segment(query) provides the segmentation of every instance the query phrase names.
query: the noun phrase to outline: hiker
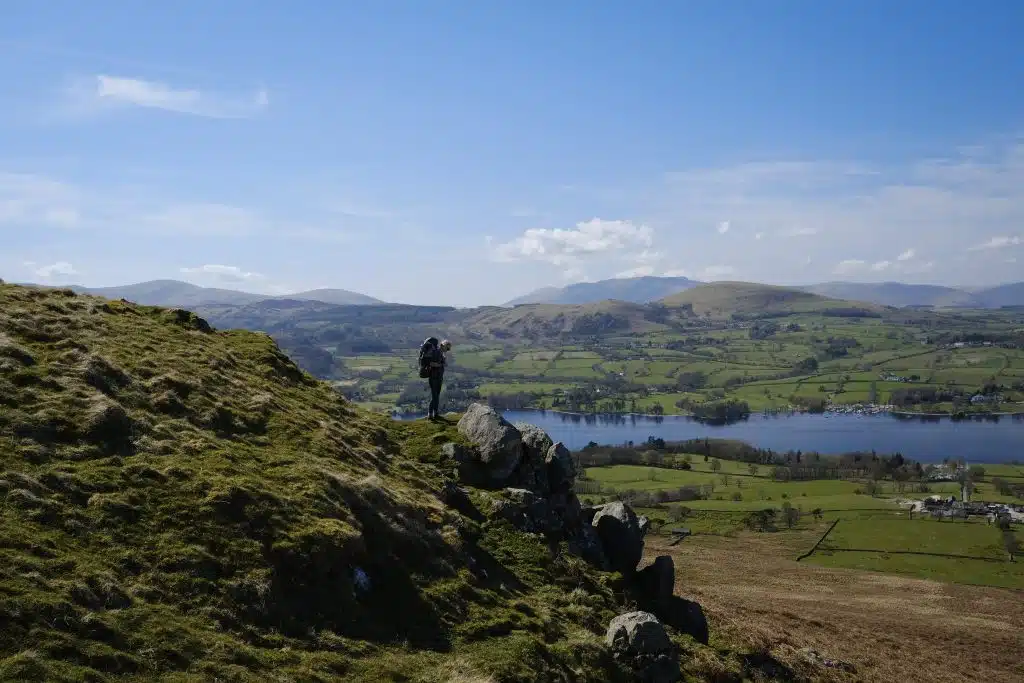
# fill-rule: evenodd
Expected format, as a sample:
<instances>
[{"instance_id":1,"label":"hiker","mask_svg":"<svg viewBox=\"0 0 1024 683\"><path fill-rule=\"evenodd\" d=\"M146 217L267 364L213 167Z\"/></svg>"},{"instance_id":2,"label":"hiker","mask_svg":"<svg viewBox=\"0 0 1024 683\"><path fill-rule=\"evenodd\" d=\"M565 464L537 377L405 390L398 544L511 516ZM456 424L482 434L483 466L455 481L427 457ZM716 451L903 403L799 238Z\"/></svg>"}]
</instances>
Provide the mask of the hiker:
<instances>
[{"instance_id":1,"label":"hiker","mask_svg":"<svg viewBox=\"0 0 1024 683\"><path fill-rule=\"evenodd\" d=\"M431 396L428 412L428 419L432 420L439 417L439 401L446 361L445 354L451 347L450 341L444 340L440 342L434 337L429 337L421 346L419 358L420 372L420 377L428 380Z\"/></svg>"}]
</instances>

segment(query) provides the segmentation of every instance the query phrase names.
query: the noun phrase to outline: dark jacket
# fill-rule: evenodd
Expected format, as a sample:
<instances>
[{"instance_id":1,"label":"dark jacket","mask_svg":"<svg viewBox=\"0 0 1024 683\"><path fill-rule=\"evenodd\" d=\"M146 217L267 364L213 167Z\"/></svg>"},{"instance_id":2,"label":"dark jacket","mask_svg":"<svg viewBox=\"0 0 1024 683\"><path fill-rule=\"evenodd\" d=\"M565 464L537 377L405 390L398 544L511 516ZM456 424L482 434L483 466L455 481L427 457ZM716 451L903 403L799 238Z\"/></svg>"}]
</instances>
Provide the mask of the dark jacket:
<instances>
[{"instance_id":1,"label":"dark jacket","mask_svg":"<svg viewBox=\"0 0 1024 683\"><path fill-rule=\"evenodd\" d=\"M446 364L446 359L444 354L439 347L434 347L430 352L428 359L428 364L431 374L439 374L443 375Z\"/></svg>"}]
</instances>

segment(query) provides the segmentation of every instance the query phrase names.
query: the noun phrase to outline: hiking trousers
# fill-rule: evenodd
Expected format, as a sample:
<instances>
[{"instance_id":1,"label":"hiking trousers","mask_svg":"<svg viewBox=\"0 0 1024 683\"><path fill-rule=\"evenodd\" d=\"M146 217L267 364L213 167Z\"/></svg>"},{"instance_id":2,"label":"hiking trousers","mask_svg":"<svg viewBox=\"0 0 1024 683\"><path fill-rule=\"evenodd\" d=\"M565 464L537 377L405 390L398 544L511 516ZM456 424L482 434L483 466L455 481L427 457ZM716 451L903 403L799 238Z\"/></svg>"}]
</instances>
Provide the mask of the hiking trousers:
<instances>
[{"instance_id":1,"label":"hiking trousers","mask_svg":"<svg viewBox=\"0 0 1024 683\"><path fill-rule=\"evenodd\" d=\"M431 394L431 398L428 410L428 416L438 416L439 406L439 400L443 382L443 374L439 372L432 372L428 379L429 386Z\"/></svg>"}]
</instances>

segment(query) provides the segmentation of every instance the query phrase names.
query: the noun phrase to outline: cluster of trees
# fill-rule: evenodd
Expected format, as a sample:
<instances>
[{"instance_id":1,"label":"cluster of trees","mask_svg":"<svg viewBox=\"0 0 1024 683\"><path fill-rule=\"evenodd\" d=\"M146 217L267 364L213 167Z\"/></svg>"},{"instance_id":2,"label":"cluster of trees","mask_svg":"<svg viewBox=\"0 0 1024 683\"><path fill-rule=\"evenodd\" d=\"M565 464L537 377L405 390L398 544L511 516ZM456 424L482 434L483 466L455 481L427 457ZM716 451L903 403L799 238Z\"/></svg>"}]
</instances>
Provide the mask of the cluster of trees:
<instances>
[{"instance_id":1,"label":"cluster of trees","mask_svg":"<svg viewBox=\"0 0 1024 683\"><path fill-rule=\"evenodd\" d=\"M850 349L860 346L859 341L851 337L834 337L830 336L825 341L821 353L826 359L834 359L844 357L848 355Z\"/></svg>"},{"instance_id":2,"label":"cluster of trees","mask_svg":"<svg viewBox=\"0 0 1024 683\"><path fill-rule=\"evenodd\" d=\"M1001 477L993 477L991 483L997 492L1005 496L1012 496L1018 498L1024 499L1024 483L1012 483Z\"/></svg>"},{"instance_id":3,"label":"cluster of trees","mask_svg":"<svg viewBox=\"0 0 1024 683\"><path fill-rule=\"evenodd\" d=\"M734 399L729 400L708 402L693 405L690 409L693 415L697 419L710 424L723 424L738 421L748 418L751 411L747 402Z\"/></svg>"},{"instance_id":4,"label":"cluster of trees","mask_svg":"<svg viewBox=\"0 0 1024 683\"><path fill-rule=\"evenodd\" d=\"M630 323L627 317L604 312L585 314L575 319L570 327L573 335L599 335L610 332L630 328Z\"/></svg>"},{"instance_id":5,"label":"cluster of trees","mask_svg":"<svg viewBox=\"0 0 1024 683\"><path fill-rule=\"evenodd\" d=\"M775 335L780 329L778 324L774 322L769 321L767 322L755 322L749 329L748 333L751 340L761 340L769 338Z\"/></svg>"}]
</instances>

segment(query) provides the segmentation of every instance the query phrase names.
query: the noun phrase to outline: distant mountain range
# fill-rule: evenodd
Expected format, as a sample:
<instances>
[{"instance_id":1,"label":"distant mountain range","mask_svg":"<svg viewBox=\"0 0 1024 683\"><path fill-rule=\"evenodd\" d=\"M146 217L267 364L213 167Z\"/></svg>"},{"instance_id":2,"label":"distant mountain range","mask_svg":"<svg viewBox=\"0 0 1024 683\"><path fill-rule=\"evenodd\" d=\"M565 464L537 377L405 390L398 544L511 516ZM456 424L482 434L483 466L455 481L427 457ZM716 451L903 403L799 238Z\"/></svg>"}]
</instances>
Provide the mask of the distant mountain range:
<instances>
[{"instance_id":1,"label":"distant mountain range","mask_svg":"<svg viewBox=\"0 0 1024 683\"><path fill-rule=\"evenodd\" d=\"M337 305L371 305L385 303L379 300L362 294L340 289L320 289L281 296L271 296L226 289L203 287L176 280L156 280L117 287L88 288L74 285L69 288L79 293L96 295L112 299L124 299L143 305L186 308L211 305L245 305L267 300L282 299L320 302Z\"/></svg>"},{"instance_id":2,"label":"distant mountain range","mask_svg":"<svg viewBox=\"0 0 1024 683\"><path fill-rule=\"evenodd\" d=\"M972 290L936 285L919 285L894 282L871 283L829 282L793 288L835 299L899 307L916 306L971 308L994 308L1024 305L1024 282ZM563 304L581 304L607 300L616 300L637 303L647 303L670 297L703 284L683 277L647 277L622 278L539 289L503 304L508 307L534 303Z\"/></svg>"},{"instance_id":3,"label":"distant mountain range","mask_svg":"<svg viewBox=\"0 0 1024 683\"><path fill-rule=\"evenodd\" d=\"M938 308L954 307L961 308L995 308L1024 305L1024 282L1013 283L992 287L971 290L935 285L916 285L893 282L879 283L864 283L830 282L801 288L827 297L868 302L897 307L916 306L932 306Z\"/></svg>"},{"instance_id":4,"label":"distant mountain range","mask_svg":"<svg viewBox=\"0 0 1024 683\"><path fill-rule=\"evenodd\" d=\"M992 309L1007 306L1024 306L1024 281L986 288L959 288L937 285L920 285L895 282L873 283L827 282L819 284L787 288L850 302L860 302L897 307L969 308ZM144 305L189 308L224 305L243 306L266 301L282 300L311 301L344 306L366 306L386 304L381 300L359 293L341 289L319 289L284 295L272 296L230 289L203 287L177 280L156 280L114 287L93 288L70 286L76 292L116 299L122 298ZM542 288L503 304L505 308L531 304L579 305L610 301L645 304L670 298L705 284L688 278L644 276L633 278L620 278Z\"/></svg>"},{"instance_id":5,"label":"distant mountain range","mask_svg":"<svg viewBox=\"0 0 1024 683\"><path fill-rule=\"evenodd\" d=\"M583 304L606 300L615 300L642 304L662 299L694 287L703 283L683 277L663 277L645 276L632 278L620 278L572 284L564 287L548 287L539 289L505 303L504 306L541 303L552 304Z\"/></svg>"}]
</instances>

